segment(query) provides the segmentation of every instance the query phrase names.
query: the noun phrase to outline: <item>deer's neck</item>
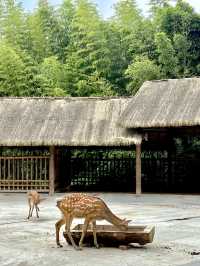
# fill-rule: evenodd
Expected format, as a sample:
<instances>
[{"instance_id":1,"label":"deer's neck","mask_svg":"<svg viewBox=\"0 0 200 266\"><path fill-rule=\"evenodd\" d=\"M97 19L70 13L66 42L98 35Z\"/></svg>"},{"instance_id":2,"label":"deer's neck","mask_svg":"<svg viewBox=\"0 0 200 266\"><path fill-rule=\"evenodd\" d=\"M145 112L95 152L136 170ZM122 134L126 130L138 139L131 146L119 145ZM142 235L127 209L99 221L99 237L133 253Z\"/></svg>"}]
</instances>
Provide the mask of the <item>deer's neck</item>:
<instances>
[{"instance_id":1,"label":"deer's neck","mask_svg":"<svg viewBox=\"0 0 200 266\"><path fill-rule=\"evenodd\" d=\"M118 217L114 214L113 214L109 208L107 208L106 213L106 220L114 225L118 227L118 226L122 225L123 221L123 220Z\"/></svg>"}]
</instances>

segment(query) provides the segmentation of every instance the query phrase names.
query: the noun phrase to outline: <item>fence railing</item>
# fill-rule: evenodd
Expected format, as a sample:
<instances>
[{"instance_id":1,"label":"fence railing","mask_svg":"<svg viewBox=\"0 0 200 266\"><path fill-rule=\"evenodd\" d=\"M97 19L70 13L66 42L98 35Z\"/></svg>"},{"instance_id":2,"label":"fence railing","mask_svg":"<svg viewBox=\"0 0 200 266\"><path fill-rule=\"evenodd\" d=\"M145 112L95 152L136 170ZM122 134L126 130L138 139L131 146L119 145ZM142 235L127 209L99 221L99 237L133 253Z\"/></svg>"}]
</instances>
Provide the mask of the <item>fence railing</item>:
<instances>
[{"instance_id":1,"label":"fence railing","mask_svg":"<svg viewBox=\"0 0 200 266\"><path fill-rule=\"evenodd\" d=\"M0 157L0 191L24 191L28 190L35 189L39 191L49 191L49 156L16 156L10 157Z\"/></svg>"},{"instance_id":2,"label":"fence railing","mask_svg":"<svg viewBox=\"0 0 200 266\"><path fill-rule=\"evenodd\" d=\"M166 158L146 158L142 160L142 187L144 192L166 192L173 193L171 192L182 193L200 193L200 186L199 169L200 159L196 158L188 159L190 158L173 158L170 160Z\"/></svg>"}]
</instances>

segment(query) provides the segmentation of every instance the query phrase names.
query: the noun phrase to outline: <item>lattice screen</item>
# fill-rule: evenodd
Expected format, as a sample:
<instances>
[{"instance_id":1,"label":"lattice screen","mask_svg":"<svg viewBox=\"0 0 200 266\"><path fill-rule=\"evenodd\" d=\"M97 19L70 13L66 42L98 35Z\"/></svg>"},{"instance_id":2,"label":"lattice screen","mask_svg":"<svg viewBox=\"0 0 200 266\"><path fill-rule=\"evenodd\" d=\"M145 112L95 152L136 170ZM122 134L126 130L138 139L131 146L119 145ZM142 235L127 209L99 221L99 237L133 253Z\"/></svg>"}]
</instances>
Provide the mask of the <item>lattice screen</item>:
<instances>
[{"instance_id":1,"label":"lattice screen","mask_svg":"<svg viewBox=\"0 0 200 266\"><path fill-rule=\"evenodd\" d=\"M79 150L81 151L72 150L72 155L69 163L67 163L69 169L66 169L65 178L70 180L70 190L81 191L135 191L135 163L134 152L129 150L105 149L99 150L101 149L90 150Z\"/></svg>"}]
</instances>

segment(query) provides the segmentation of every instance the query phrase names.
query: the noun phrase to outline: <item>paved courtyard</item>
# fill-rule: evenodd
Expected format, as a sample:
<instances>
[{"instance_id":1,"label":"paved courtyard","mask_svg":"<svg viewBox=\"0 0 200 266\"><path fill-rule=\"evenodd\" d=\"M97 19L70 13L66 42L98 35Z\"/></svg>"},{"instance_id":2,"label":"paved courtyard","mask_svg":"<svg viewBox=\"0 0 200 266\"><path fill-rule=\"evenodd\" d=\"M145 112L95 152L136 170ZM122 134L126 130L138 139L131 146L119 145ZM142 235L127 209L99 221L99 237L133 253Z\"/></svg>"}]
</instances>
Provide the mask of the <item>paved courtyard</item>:
<instances>
[{"instance_id":1,"label":"paved courtyard","mask_svg":"<svg viewBox=\"0 0 200 266\"><path fill-rule=\"evenodd\" d=\"M105 248L98 249L86 247L81 251L76 251L65 242L61 233L61 240L65 247L59 249L56 247L54 226L56 221L60 218L60 213L56 206L56 199L62 197L63 194L56 194L53 198L44 193L42 197L47 197L46 201L42 202L40 206L40 218L32 218L29 222L26 218L28 213L28 207L25 194L0 193L0 266L62 266L66 265L75 266L169 266L175 265L194 266L200 266L200 196L147 194L137 197L132 194L122 194L100 193L99 196L102 197L114 213L124 218L132 219L132 224L156 225L156 232L154 242L143 247L136 245L127 250L121 250L117 248ZM75 220L74 225L81 221Z\"/></svg>"}]
</instances>

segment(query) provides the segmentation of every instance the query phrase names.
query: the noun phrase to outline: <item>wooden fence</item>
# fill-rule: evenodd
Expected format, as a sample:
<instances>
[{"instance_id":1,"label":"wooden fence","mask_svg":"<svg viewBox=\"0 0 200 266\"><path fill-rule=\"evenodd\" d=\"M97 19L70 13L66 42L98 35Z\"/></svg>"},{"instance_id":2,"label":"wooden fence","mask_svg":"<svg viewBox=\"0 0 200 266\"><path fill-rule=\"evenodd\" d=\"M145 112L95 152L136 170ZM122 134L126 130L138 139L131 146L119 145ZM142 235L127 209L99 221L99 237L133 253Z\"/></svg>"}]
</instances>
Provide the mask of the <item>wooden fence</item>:
<instances>
[{"instance_id":1,"label":"wooden fence","mask_svg":"<svg viewBox=\"0 0 200 266\"><path fill-rule=\"evenodd\" d=\"M3 192L10 191L17 192L30 190L34 189L45 192L49 191L49 156L14 156L10 157L6 156L0 157L0 191L5 191Z\"/></svg>"}]
</instances>

